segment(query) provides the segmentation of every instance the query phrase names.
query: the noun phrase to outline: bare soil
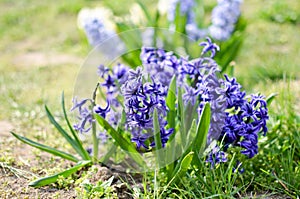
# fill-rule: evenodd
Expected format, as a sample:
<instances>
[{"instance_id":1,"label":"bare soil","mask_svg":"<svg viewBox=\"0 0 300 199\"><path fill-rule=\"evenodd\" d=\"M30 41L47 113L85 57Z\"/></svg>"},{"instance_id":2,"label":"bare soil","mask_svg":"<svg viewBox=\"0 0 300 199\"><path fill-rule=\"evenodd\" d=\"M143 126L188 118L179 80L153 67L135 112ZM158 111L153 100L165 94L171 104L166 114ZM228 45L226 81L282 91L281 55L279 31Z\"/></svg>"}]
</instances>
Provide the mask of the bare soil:
<instances>
[{"instance_id":1,"label":"bare soil","mask_svg":"<svg viewBox=\"0 0 300 199\"><path fill-rule=\"evenodd\" d=\"M50 53L32 52L28 52L26 53L20 54L15 57L12 63L17 66L22 67L31 67L29 68L40 66L53 65L57 65L72 64L77 65L83 61L79 58L75 56L67 54Z\"/></svg>"}]
</instances>

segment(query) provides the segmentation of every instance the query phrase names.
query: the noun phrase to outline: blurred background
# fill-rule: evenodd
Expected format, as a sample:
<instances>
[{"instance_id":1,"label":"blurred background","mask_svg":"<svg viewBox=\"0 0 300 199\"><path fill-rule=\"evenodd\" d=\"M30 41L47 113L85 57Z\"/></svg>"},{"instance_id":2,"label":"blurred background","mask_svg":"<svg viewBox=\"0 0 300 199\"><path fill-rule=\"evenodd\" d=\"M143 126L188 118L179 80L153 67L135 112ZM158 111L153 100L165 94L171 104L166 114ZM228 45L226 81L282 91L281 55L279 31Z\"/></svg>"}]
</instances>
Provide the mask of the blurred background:
<instances>
[{"instance_id":1,"label":"blurred background","mask_svg":"<svg viewBox=\"0 0 300 199\"><path fill-rule=\"evenodd\" d=\"M63 89L70 100L77 72L91 49L83 33L77 26L77 15L81 8L86 7L106 6L113 7L115 16L127 15L134 2L133 0L103 1L72 0L43 2L35 0L20 0L16 1L0 0L1 9L0 18L0 49L1 53L0 60L0 120L7 120L28 117L36 117L43 104L47 103L55 106ZM291 0L284 1L276 0L272 1L264 0L247 0L242 5L242 15L248 22L244 44L235 64L235 74L246 90L260 90L266 95L282 86L283 82L291 80L292 87L300 87L299 76L300 72L300 11L300 2ZM155 1L145 1L148 5L154 9ZM206 6L216 5L215 1L207 1ZM299 89L294 91L299 95Z\"/></svg>"}]
</instances>

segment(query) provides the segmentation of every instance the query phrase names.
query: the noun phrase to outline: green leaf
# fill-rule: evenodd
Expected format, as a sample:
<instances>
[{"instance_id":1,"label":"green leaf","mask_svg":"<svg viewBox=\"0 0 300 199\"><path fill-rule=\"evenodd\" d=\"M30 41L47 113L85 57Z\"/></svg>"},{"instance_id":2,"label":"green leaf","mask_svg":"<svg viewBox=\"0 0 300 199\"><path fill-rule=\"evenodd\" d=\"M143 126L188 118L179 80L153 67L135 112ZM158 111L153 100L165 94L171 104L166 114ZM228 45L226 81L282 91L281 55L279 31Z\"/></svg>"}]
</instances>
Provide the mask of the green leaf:
<instances>
[{"instance_id":1,"label":"green leaf","mask_svg":"<svg viewBox=\"0 0 300 199\"><path fill-rule=\"evenodd\" d=\"M180 3L177 3L175 17L175 30L180 33L185 33L185 29L187 21L187 14L183 15L181 14L180 7L181 6Z\"/></svg>"},{"instance_id":2,"label":"green leaf","mask_svg":"<svg viewBox=\"0 0 300 199\"><path fill-rule=\"evenodd\" d=\"M56 149L42 144L38 143L27 138L16 134L17 133L11 132L11 134L19 140L33 147L37 148L41 150L57 156L61 157L65 159L70 160L74 162L78 162L78 159L72 155Z\"/></svg>"},{"instance_id":3,"label":"green leaf","mask_svg":"<svg viewBox=\"0 0 300 199\"><path fill-rule=\"evenodd\" d=\"M200 154L204 151L206 144L207 137L210 124L211 112L209 103L206 103L202 111L200 118L200 120L197 127L197 133L193 143L192 146L193 152L194 150L197 154L201 153Z\"/></svg>"},{"instance_id":4,"label":"green leaf","mask_svg":"<svg viewBox=\"0 0 300 199\"><path fill-rule=\"evenodd\" d=\"M98 162L100 163L104 163L105 164L109 159L110 158L111 158L113 154L114 154L117 149L117 146L113 145L111 147L105 155L101 158L100 158Z\"/></svg>"},{"instance_id":5,"label":"green leaf","mask_svg":"<svg viewBox=\"0 0 300 199\"><path fill-rule=\"evenodd\" d=\"M56 128L61 134L75 150L81 157L82 153L81 155L82 152L75 141L76 140L73 140L67 132L58 124L49 110L47 106L45 106L46 113L50 121Z\"/></svg>"},{"instance_id":6,"label":"green leaf","mask_svg":"<svg viewBox=\"0 0 300 199\"><path fill-rule=\"evenodd\" d=\"M193 105L192 106L191 102L188 102L187 106L185 107L184 114L184 119L185 127L187 130L190 129L193 119L198 119L198 112L197 110L199 106L199 102L197 102Z\"/></svg>"},{"instance_id":7,"label":"green leaf","mask_svg":"<svg viewBox=\"0 0 300 199\"><path fill-rule=\"evenodd\" d=\"M117 130L119 132L124 129L124 128L126 121L126 114L124 110L125 109L122 110L121 121L118 123Z\"/></svg>"},{"instance_id":8,"label":"green leaf","mask_svg":"<svg viewBox=\"0 0 300 199\"><path fill-rule=\"evenodd\" d=\"M269 106L271 103L275 98L278 94L279 93L273 93L269 95L266 100L267 105Z\"/></svg>"},{"instance_id":9,"label":"green leaf","mask_svg":"<svg viewBox=\"0 0 300 199\"><path fill-rule=\"evenodd\" d=\"M167 114L167 119L169 127L175 129L175 125L176 111L176 76L174 75L170 83L168 93L166 99L166 104L169 109L169 112Z\"/></svg>"},{"instance_id":10,"label":"green leaf","mask_svg":"<svg viewBox=\"0 0 300 199\"><path fill-rule=\"evenodd\" d=\"M142 39L142 35L141 30L137 27L133 25L129 25L125 23L117 22L119 23L116 23L118 33L120 33L118 35L124 43L125 44L127 49L125 54L122 55L122 59L125 61L133 68L142 64L140 58L141 47L143 44L141 43Z\"/></svg>"},{"instance_id":11,"label":"green leaf","mask_svg":"<svg viewBox=\"0 0 300 199\"><path fill-rule=\"evenodd\" d=\"M221 73L224 73L229 65L231 61L233 61L236 57L241 47L243 42L243 37L240 35L236 35L238 36L234 36L227 42L230 42L230 45L228 45L225 47L222 45L220 45L221 50L222 49L223 49L221 54L220 52L216 57L217 62L222 66Z\"/></svg>"},{"instance_id":12,"label":"green leaf","mask_svg":"<svg viewBox=\"0 0 300 199\"><path fill-rule=\"evenodd\" d=\"M157 165L159 168L162 163L163 165L164 158L165 158L163 154L164 154L162 148L161 136L160 131L160 127L158 117L157 109L155 107L153 115L153 126L154 132L155 148L155 152Z\"/></svg>"},{"instance_id":13,"label":"green leaf","mask_svg":"<svg viewBox=\"0 0 300 199\"><path fill-rule=\"evenodd\" d=\"M109 188L111 186L114 179L114 176L111 177L107 180L102 183L101 186L102 187L105 189Z\"/></svg>"},{"instance_id":14,"label":"green leaf","mask_svg":"<svg viewBox=\"0 0 300 199\"><path fill-rule=\"evenodd\" d=\"M128 154L135 162L141 166L145 166L144 161L140 154L137 151L133 144L126 139L118 132L102 117L96 114L94 115L99 125L101 125L107 132L107 133L111 135L114 140L117 144L119 146L126 152L128 152Z\"/></svg>"},{"instance_id":15,"label":"green leaf","mask_svg":"<svg viewBox=\"0 0 300 199\"><path fill-rule=\"evenodd\" d=\"M184 109L184 105L182 97L182 90L180 89L178 89L178 111L180 119L180 135L182 147L184 147L186 143L186 135L185 118Z\"/></svg>"},{"instance_id":16,"label":"green leaf","mask_svg":"<svg viewBox=\"0 0 300 199\"><path fill-rule=\"evenodd\" d=\"M91 161L89 160L87 161L82 161L78 162L75 166L68 169L64 171L51 176L44 177L29 183L29 186L35 187L39 187L43 186L56 182L60 175L66 178L77 171L81 168L91 163Z\"/></svg>"},{"instance_id":17,"label":"green leaf","mask_svg":"<svg viewBox=\"0 0 300 199\"><path fill-rule=\"evenodd\" d=\"M217 54L215 58L215 59L219 65L223 66L222 67L221 73L224 73L229 65L231 61L233 61L235 59L239 52L243 43L245 35L244 32L245 29L247 24L244 18L242 17L240 17L237 23L234 31L230 39L226 41L220 43L220 48L223 50Z\"/></svg>"},{"instance_id":18,"label":"green leaf","mask_svg":"<svg viewBox=\"0 0 300 199\"><path fill-rule=\"evenodd\" d=\"M158 150L162 148L161 138L160 131L160 127L158 117L157 109L155 107L153 115L153 124L154 132L155 146L156 150Z\"/></svg>"},{"instance_id":19,"label":"green leaf","mask_svg":"<svg viewBox=\"0 0 300 199\"><path fill-rule=\"evenodd\" d=\"M190 166L193 159L194 153L192 150L191 152L190 152L185 156L184 157L180 163L180 165L177 171L176 169L173 175L173 177L168 184L175 183L179 179L186 173Z\"/></svg>"},{"instance_id":20,"label":"green leaf","mask_svg":"<svg viewBox=\"0 0 300 199\"><path fill-rule=\"evenodd\" d=\"M79 149L78 153L80 151L79 155L85 160L91 160L91 158L87 151L86 151L82 145L82 143L79 139L77 135L77 132L75 132L69 121L65 108L64 93L62 93L62 96L61 101L64 117L67 124L74 138L76 144Z\"/></svg>"},{"instance_id":21,"label":"green leaf","mask_svg":"<svg viewBox=\"0 0 300 199\"><path fill-rule=\"evenodd\" d=\"M191 126L188 132L187 139L187 143L192 143L192 142L195 138L197 130L197 126L196 121L197 120L193 119ZM189 147L188 145L187 147Z\"/></svg>"}]
</instances>

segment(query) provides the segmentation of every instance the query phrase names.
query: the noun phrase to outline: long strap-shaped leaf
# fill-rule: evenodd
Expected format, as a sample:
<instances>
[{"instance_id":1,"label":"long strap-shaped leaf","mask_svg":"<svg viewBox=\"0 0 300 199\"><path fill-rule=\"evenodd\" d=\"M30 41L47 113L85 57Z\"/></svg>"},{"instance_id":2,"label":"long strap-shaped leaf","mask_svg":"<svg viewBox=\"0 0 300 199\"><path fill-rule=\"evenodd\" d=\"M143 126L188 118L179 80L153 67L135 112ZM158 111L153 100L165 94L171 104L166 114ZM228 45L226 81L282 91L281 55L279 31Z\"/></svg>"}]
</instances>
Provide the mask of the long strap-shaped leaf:
<instances>
[{"instance_id":1,"label":"long strap-shaped leaf","mask_svg":"<svg viewBox=\"0 0 300 199\"><path fill-rule=\"evenodd\" d=\"M163 164L163 159L164 161L165 157L163 154L162 146L161 137L159 121L158 116L157 110L155 107L153 115L153 124L154 134L155 146L155 150L157 166L160 167L161 164Z\"/></svg>"},{"instance_id":2,"label":"long strap-shaped leaf","mask_svg":"<svg viewBox=\"0 0 300 199\"><path fill-rule=\"evenodd\" d=\"M59 176L63 176L65 178L69 176L77 171L81 168L91 163L90 159L89 161L82 161L78 162L75 166L68 169L64 171L51 176L44 177L29 183L29 186L35 187L39 187L43 186L56 182L59 177Z\"/></svg>"},{"instance_id":3,"label":"long strap-shaped leaf","mask_svg":"<svg viewBox=\"0 0 300 199\"><path fill-rule=\"evenodd\" d=\"M64 93L62 93L62 97L61 102L64 115L65 120L74 138L74 140L76 144L80 151L80 154L79 155L85 160L91 160L91 158L86 150L83 148L82 143L79 139L77 133L76 133L71 125L66 112L65 108Z\"/></svg>"},{"instance_id":4,"label":"long strap-shaped leaf","mask_svg":"<svg viewBox=\"0 0 300 199\"><path fill-rule=\"evenodd\" d=\"M197 132L196 136L192 145L193 150L198 154L199 153L201 154L204 150L206 145L207 137L210 124L211 114L210 104L208 103L206 103L202 111L202 112L197 128Z\"/></svg>"},{"instance_id":5,"label":"long strap-shaped leaf","mask_svg":"<svg viewBox=\"0 0 300 199\"><path fill-rule=\"evenodd\" d=\"M175 125L176 111L176 76L174 75L169 86L169 88L166 100L166 104L169 109L167 116L168 126L175 129Z\"/></svg>"},{"instance_id":6,"label":"long strap-shaped leaf","mask_svg":"<svg viewBox=\"0 0 300 199\"><path fill-rule=\"evenodd\" d=\"M204 149L205 149L208 131L209 130L211 113L210 107L209 103L206 103L202 111L200 119L197 127L196 134L196 135L193 142L189 148L187 149L182 157L179 161L179 164L177 164L173 172L172 176L173 176L178 172L180 165L180 164L183 160L183 156L184 157L191 151L195 152L194 157L194 162L197 161L198 161L198 155L203 153Z\"/></svg>"},{"instance_id":7,"label":"long strap-shaped leaf","mask_svg":"<svg viewBox=\"0 0 300 199\"><path fill-rule=\"evenodd\" d=\"M70 160L74 162L78 162L78 159L72 155L56 149L42 144L38 143L27 138L16 134L17 133L11 132L11 134L19 140L29 145L39 149L41 150L49 153L63 158L66 159Z\"/></svg>"},{"instance_id":8,"label":"long strap-shaped leaf","mask_svg":"<svg viewBox=\"0 0 300 199\"><path fill-rule=\"evenodd\" d=\"M97 121L112 137L116 142L118 146L119 146L126 152L128 152L128 154L135 162L141 166L145 166L147 164L145 164L143 159L139 153L137 151L135 147L118 132L102 117L96 114L95 113L95 117Z\"/></svg>"},{"instance_id":9,"label":"long strap-shaped leaf","mask_svg":"<svg viewBox=\"0 0 300 199\"><path fill-rule=\"evenodd\" d=\"M175 174L174 174L172 179L170 180L168 184L170 185L170 184L174 183L182 177L186 172L189 168L193 159L194 153L192 150L191 152L190 152L184 156L184 157L180 163L180 165L178 169Z\"/></svg>"},{"instance_id":10,"label":"long strap-shaped leaf","mask_svg":"<svg viewBox=\"0 0 300 199\"><path fill-rule=\"evenodd\" d=\"M184 148L186 144L186 134L187 134L186 132L187 130L185 126L185 122L184 105L182 95L182 91L179 87L178 92L178 109L180 110L178 110L180 118L180 135L182 147Z\"/></svg>"},{"instance_id":11,"label":"long strap-shaped leaf","mask_svg":"<svg viewBox=\"0 0 300 199\"><path fill-rule=\"evenodd\" d=\"M58 124L49 110L47 106L45 106L45 109L48 117L50 121L56 128L61 134L69 143L74 149L81 157L83 156L82 152L78 145L75 141L75 140L71 138L69 134Z\"/></svg>"}]
</instances>

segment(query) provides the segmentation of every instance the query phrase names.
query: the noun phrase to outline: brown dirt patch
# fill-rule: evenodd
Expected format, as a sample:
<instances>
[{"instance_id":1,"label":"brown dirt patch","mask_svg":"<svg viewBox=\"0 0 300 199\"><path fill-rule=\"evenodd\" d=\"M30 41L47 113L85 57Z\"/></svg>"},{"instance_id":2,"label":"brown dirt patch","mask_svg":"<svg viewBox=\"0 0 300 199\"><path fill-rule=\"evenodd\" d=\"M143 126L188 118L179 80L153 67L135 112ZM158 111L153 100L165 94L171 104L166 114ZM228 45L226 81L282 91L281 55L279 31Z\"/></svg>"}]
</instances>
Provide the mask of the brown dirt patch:
<instances>
[{"instance_id":1,"label":"brown dirt patch","mask_svg":"<svg viewBox=\"0 0 300 199\"><path fill-rule=\"evenodd\" d=\"M0 168L0 184L3 186L0 186L0 198L6 199L21 198L40 198L44 199L61 198L75 198L75 194L73 190L68 190L64 189L60 190L55 188L47 188L49 187L36 189L28 186L29 180L28 180L23 177L17 177L11 173L11 172L6 169Z\"/></svg>"},{"instance_id":2,"label":"brown dirt patch","mask_svg":"<svg viewBox=\"0 0 300 199\"><path fill-rule=\"evenodd\" d=\"M10 122L6 121L0 121L0 137L6 137L10 136L10 133L8 133L14 129L14 128L12 124Z\"/></svg>"}]
</instances>

